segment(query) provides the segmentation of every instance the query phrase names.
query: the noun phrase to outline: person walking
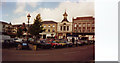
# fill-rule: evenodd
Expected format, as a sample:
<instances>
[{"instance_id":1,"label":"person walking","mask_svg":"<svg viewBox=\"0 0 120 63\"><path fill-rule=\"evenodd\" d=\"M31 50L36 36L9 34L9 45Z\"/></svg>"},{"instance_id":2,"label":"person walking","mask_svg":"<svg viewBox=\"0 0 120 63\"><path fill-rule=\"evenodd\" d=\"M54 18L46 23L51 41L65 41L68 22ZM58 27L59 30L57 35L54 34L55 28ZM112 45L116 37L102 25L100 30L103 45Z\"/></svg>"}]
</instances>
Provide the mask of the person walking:
<instances>
[{"instance_id":1,"label":"person walking","mask_svg":"<svg viewBox=\"0 0 120 63\"><path fill-rule=\"evenodd\" d=\"M74 37L72 37L72 42L74 47L74 41L75 41Z\"/></svg>"}]
</instances>

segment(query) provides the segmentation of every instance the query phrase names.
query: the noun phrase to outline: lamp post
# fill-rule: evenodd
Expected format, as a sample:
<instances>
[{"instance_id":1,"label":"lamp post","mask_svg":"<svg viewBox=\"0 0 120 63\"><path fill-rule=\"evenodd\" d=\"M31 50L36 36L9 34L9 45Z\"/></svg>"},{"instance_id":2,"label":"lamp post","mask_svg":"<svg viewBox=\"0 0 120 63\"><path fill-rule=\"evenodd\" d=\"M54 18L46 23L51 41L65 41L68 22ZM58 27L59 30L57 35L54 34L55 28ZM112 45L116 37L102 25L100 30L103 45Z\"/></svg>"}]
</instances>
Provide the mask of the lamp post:
<instances>
[{"instance_id":1,"label":"lamp post","mask_svg":"<svg viewBox=\"0 0 120 63\"><path fill-rule=\"evenodd\" d=\"M76 48L77 46L77 30L78 30L76 26Z\"/></svg>"},{"instance_id":2,"label":"lamp post","mask_svg":"<svg viewBox=\"0 0 120 63\"><path fill-rule=\"evenodd\" d=\"M28 41L28 37L29 25L29 21L31 16L30 15L30 14L27 15L28 21L28 25L27 36L27 43Z\"/></svg>"}]
</instances>

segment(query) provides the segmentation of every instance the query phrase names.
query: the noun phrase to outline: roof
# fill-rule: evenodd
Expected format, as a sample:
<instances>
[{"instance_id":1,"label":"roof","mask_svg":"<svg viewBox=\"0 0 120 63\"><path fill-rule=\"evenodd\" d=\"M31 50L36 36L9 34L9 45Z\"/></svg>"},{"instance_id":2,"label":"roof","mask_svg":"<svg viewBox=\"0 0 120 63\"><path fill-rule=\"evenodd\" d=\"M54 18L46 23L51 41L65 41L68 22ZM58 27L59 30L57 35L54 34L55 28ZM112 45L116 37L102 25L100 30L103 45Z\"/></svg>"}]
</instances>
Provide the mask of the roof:
<instances>
[{"instance_id":1,"label":"roof","mask_svg":"<svg viewBox=\"0 0 120 63\"><path fill-rule=\"evenodd\" d=\"M65 21L70 22L68 20L64 18L62 21L63 22Z\"/></svg>"},{"instance_id":2,"label":"roof","mask_svg":"<svg viewBox=\"0 0 120 63\"><path fill-rule=\"evenodd\" d=\"M57 24L57 22L53 21L42 21L43 24L50 24L54 23Z\"/></svg>"},{"instance_id":3,"label":"roof","mask_svg":"<svg viewBox=\"0 0 120 63\"><path fill-rule=\"evenodd\" d=\"M5 24L9 24L6 22L0 21L0 23Z\"/></svg>"},{"instance_id":4,"label":"roof","mask_svg":"<svg viewBox=\"0 0 120 63\"><path fill-rule=\"evenodd\" d=\"M85 17L81 17L73 18L73 20L94 20L94 17L92 16L87 16Z\"/></svg>"},{"instance_id":5,"label":"roof","mask_svg":"<svg viewBox=\"0 0 120 63\"><path fill-rule=\"evenodd\" d=\"M17 24L13 25L13 27L16 27L23 26L23 24ZM25 24L25 26L29 25L27 24ZM30 25L31 25L33 24L28 24Z\"/></svg>"},{"instance_id":6,"label":"roof","mask_svg":"<svg viewBox=\"0 0 120 63\"><path fill-rule=\"evenodd\" d=\"M65 10L65 14L64 12L63 16L68 16L68 15Z\"/></svg>"},{"instance_id":7,"label":"roof","mask_svg":"<svg viewBox=\"0 0 120 63\"><path fill-rule=\"evenodd\" d=\"M63 18L62 22L67 21L65 22L70 22L67 20L67 16L66 18L64 17L69 15L66 13L66 10L64 14L63 13L64 19Z\"/></svg>"}]
</instances>

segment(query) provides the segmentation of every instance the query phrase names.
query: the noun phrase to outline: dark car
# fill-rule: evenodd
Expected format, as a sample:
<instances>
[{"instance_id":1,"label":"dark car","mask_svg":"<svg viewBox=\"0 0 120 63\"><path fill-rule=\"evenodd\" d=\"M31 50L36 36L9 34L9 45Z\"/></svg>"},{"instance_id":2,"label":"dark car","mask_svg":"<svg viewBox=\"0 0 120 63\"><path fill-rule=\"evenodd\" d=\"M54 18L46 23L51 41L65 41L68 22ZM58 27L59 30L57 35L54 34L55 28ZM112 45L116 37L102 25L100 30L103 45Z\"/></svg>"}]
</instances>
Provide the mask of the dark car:
<instances>
[{"instance_id":1,"label":"dark car","mask_svg":"<svg viewBox=\"0 0 120 63\"><path fill-rule=\"evenodd\" d=\"M19 50L29 49L29 46L27 41L22 41L24 42L18 42L17 45L16 49Z\"/></svg>"},{"instance_id":2,"label":"dark car","mask_svg":"<svg viewBox=\"0 0 120 63\"><path fill-rule=\"evenodd\" d=\"M50 43L45 40L40 40L40 43L37 44L37 47L44 48L51 48L51 43Z\"/></svg>"},{"instance_id":3,"label":"dark car","mask_svg":"<svg viewBox=\"0 0 120 63\"><path fill-rule=\"evenodd\" d=\"M2 44L2 48L10 48L15 46L15 44L13 40L11 39L5 39L7 40L3 40Z\"/></svg>"},{"instance_id":4,"label":"dark car","mask_svg":"<svg viewBox=\"0 0 120 63\"><path fill-rule=\"evenodd\" d=\"M66 41L68 40L63 40L63 42L67 44L67 47L72 47L73 43L71 42Z\"/></svg>"}]
</instances>

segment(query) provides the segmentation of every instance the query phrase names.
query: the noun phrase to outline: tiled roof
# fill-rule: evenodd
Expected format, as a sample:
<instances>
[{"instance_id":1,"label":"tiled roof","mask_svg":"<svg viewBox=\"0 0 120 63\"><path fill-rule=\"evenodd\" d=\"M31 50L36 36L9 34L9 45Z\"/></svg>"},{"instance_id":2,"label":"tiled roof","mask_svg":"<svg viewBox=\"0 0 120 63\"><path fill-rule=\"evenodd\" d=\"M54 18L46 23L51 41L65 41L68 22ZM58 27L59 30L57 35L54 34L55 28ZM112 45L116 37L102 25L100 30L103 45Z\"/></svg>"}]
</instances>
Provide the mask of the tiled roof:
<instances>
[{"instance_id":1,"label":"tiled roof","mask_svg":"<svg viewBox=\"0 0 120 63\"><path fill-rule=\"evenodd\" d=\"M42 21L43 24L49 24L53 23L57 24L57 22L53 21Z\"/></svg>"}]
</instances>

